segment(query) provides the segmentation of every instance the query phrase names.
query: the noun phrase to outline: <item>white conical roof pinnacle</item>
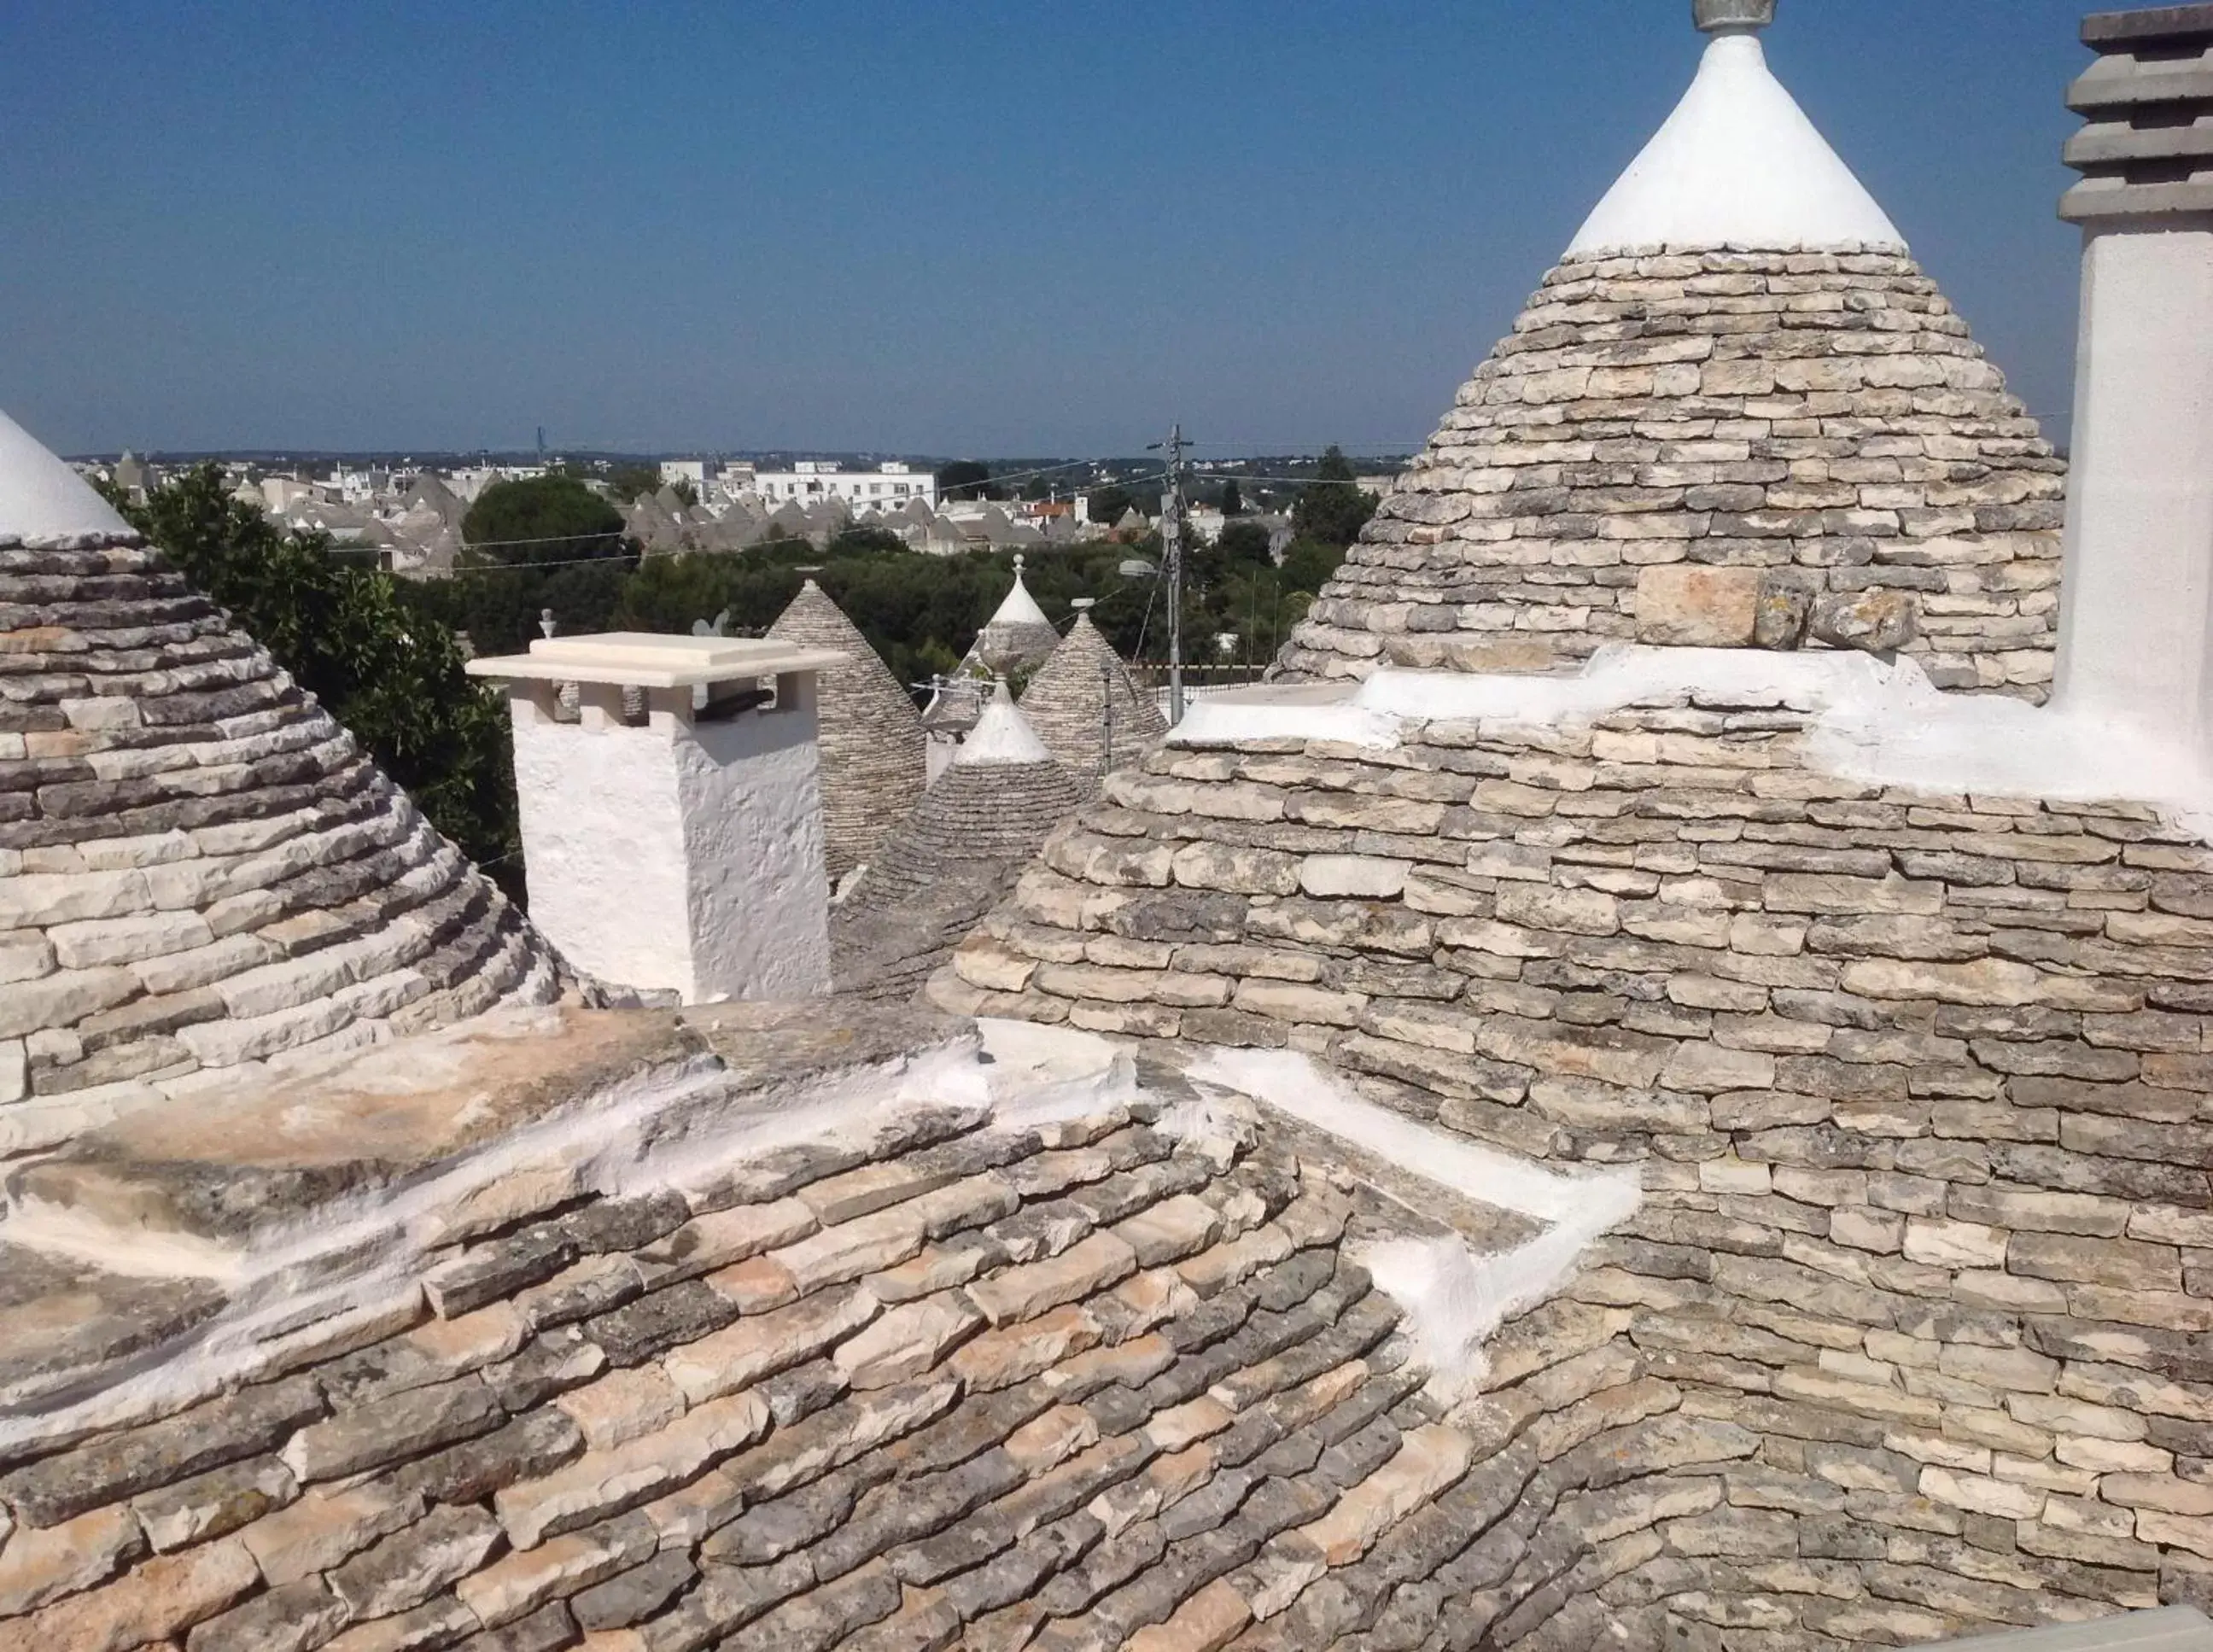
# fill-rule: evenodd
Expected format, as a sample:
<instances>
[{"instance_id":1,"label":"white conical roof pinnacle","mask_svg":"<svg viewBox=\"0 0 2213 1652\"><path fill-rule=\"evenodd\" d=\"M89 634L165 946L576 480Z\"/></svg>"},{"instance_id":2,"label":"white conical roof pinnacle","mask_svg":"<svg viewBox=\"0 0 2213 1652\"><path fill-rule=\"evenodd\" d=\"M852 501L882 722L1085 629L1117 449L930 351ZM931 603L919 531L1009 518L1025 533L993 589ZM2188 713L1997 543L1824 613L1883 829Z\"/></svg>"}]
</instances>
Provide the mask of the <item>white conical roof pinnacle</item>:
<instances>
[{"instance_id":1,"label":"white conical roof pinnacle","mask_svg":"<svg viewBox=\"0 0 2213 1652\"><path fill-rule=\"evenodd\" d=\"M1769 70L1759 36L1753 32L1722 32L1710 40L1692 85L1661 128L1591 214L1568 250L1571 258L1636 247L1738 247L1763 252L1854 246L1905 250L1903 235Z\"/></svg>"},{"instance_id":2,"label":"white conical roof pinnacle","mask_svg":"<svg viewBox=\"0 0 2213 1652\"><path fill-rule=\"evenodd\" d=\"M120 536L134 533L126 521L72 468L5 415L0 412L0 535L38 539L81 535Z\"/></svg>"},{"instance_id":3,"label":"white conical roof pinnacle","mask_svg":"<svg viewBox=\"0 0 2213 1652\"><path fill-rule=\"evenodd\" d=\"M1003 766L1051 762L1051 753L1011 698L1004 681L997 684L988 705L954 758L954 765Z\"/></svg>"},{"instance_id":4,"label":"white conical roof pinnacle","mask_svg":"<svg viewBox=\"0 0 2213 1652\"><path fill-rule=\"evenodd\" d=\"M1050 625L1050 621L1027 590L1023 577L1024 558L1018 552L1014 558L1015 578L1013 587L989 623L992 625Z\"/></svg>"}]
</instances>

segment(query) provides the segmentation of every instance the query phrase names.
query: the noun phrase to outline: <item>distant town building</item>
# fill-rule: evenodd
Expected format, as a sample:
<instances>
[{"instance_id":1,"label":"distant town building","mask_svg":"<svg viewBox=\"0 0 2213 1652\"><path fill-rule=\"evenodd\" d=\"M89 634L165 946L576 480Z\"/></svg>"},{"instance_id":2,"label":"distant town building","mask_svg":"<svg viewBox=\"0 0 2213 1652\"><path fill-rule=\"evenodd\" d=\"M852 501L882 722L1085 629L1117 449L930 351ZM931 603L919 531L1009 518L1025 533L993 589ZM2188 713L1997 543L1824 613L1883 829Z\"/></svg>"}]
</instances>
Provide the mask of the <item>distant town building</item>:
<instances>
[{"instance_id":1,"label":"distant town building","mask_svg":"<svg viewBox=\"0 0 2213 1652\"><path fill-rule=\"evenodd\" d=\"M939 501L936 479L932 472L899 462L887 462L871 471L847 471L832 462L800 461L791 471L759 471L755 475L753 492L773 503L796 503L802 506L814 503L841 499L857 511L870 507L892 510L917 499L934 508Z\"/></svg>"}]
</instances>

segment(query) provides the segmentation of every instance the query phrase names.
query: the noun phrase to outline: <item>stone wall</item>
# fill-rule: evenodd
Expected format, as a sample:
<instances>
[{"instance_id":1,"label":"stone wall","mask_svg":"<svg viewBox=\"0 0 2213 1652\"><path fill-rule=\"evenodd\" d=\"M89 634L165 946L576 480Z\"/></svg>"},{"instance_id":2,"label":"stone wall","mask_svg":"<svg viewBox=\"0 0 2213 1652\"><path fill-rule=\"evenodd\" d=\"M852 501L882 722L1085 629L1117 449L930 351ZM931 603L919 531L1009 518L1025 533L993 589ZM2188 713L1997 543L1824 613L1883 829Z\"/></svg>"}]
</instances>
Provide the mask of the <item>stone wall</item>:
<instances>
[{"instance_id":1,"label":"stone wall","mask_svg":"<svg viewBox=\"0 0 2213 1652\"><path fill-rule=\"evenodd\" d=\"M1282 657L1289 676L1363 675L1376 665L1539 671L1582 658L1611 639L1719 646L1904 648L1944 687L2004 692L2040 702L2053 673L2064 467L1930 277L1900 254L1673 253L1573 259L1553 271L1325 588Z\"/></svg>"},{"instance_id":2,"label":"stone wall","mask_svg":"<svg viewBox=\"0 0 2213 1652\"><path fill-rule=\"evenodd\" d=\"M1555 1516L1517 1515L1558 1563L1552 1618L1522 1599L1519 1632L1581 1646L1596 1612L1657 1605L1684 1635L1731 1649L1893 1642L2213 1595L2213 1137L2205 1015L2213 1006L2213 851L2141 808L1903 792L1826 777L1801 760L1804 716L1782 706L1680 701L1623 711L1582 728L1428 723L1386 752L1287 741L1161 751L1069 826L933 987L941 1004L1123 1033L1307 1051L1338 1064L1379 1100L1547 1161L1641 1165L1646 1204L1592 1253L1555 1330L1514 1332L1601 1381L1575 1411L1631 1429L1619 1472L1668 1471L1630 1497L1571 1483Z\"/></svg>"}]
</instances>

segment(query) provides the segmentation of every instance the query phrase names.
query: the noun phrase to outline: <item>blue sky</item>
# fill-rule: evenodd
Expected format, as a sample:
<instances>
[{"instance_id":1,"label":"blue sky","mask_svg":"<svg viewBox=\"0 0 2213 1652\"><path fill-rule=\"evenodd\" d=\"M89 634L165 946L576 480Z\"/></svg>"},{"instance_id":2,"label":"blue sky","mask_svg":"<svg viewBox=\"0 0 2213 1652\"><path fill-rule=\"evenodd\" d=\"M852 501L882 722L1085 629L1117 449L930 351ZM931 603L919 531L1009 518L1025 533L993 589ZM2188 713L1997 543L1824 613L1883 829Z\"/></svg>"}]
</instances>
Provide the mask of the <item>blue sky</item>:
<instances>
[{"instance_id":1,"label":"blue sky","mask_svg":"<svg viewBox=\"0 0 2213 1652\"><path fill-rule=\"evenodd\" d=\"M1679 0L11 0L0 12L1 406L61 449L528 446L540 423L554 445L659 450L784 447L938 453L1126 454L1177 419L1216 451L1418 444L1592 205L1688 84L1699 44ZM1783 0L1769 56L2039 414L2064 413L2070 397L2077 238L2054 217L2081 0Z\"/></svg>"}]
</instances>

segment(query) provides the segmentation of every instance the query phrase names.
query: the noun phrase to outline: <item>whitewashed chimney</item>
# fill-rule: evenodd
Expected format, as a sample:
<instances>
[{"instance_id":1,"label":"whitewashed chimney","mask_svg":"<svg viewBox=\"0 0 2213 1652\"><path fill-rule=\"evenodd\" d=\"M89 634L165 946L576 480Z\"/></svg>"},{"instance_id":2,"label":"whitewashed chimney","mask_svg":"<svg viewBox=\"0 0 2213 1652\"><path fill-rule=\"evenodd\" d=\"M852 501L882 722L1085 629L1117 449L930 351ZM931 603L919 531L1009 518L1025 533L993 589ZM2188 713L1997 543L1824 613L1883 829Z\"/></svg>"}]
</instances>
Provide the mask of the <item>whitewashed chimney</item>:
<instances>
[{"instance_id":1,"label":"whitewashed chimney","mask_svg":"<svg viewBox=\"0 0 2213 1652\"><path fill-rule=\"evenodd\" d=\"M469 661L470 674L508 684L531 917L576 970L609 985L677 995L685 1003L808 997L829 988L826 886L817 747L816 673L843 660L836 652L753 640L615 633L534 641L528 654ZM557 702L563 684L577 686L580 710L571 721Z\"/></svg>"},{"instance_id":2,"label":"whitewashed chimney","mask_svg":"<svg viewBox=\"0 0 2213 1652\"><path fill-rule=\"evenodd\" d=\"M2082 291L2055 707L2084 718L2133 728L2205 760L2213 759L2213 3L2099 14L2086 19L2082 39L2101 55L2070 88L2068 104L2088 122L2067 144L2065 161L2085 175L2064 198L2060 216L2084 230Z\"/></svg>"}]
</instances>

